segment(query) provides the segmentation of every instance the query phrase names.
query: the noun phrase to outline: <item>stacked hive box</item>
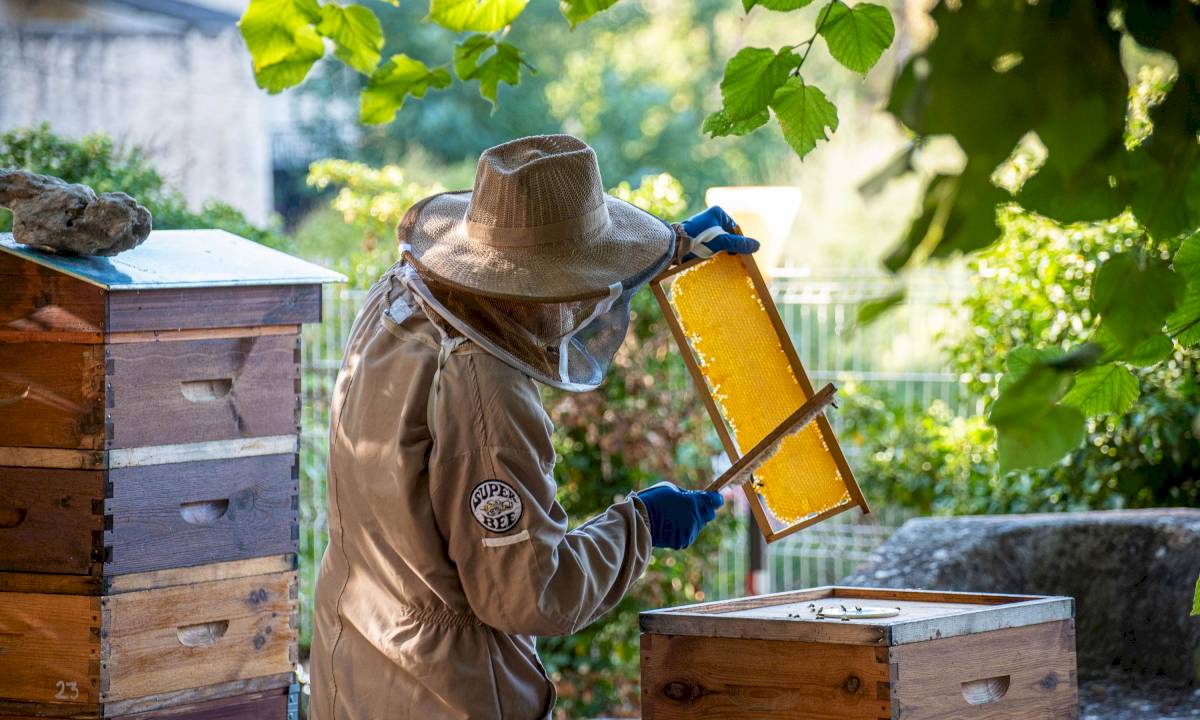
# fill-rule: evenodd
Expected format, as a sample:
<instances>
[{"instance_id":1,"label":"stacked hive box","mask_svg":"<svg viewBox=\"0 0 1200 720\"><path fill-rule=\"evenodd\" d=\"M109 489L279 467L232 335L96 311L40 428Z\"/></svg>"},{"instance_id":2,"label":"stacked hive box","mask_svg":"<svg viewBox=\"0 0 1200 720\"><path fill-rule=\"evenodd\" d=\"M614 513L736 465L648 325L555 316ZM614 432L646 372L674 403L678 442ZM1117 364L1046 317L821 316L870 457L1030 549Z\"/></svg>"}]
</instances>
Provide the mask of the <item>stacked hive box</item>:
<instances>
[{"instance_id":1,"label":"stacked hive box","mask_svg":"<svg viewBox=\"0 0 1200 720\"><path fill-rule=\"evenodd\" d=\"M221 231L156 232L142 246L112 258L69 258L38 252L0 235L0 717L140 718L285 718L295 714L297 482L300 323L320 321L321 283L339 280L339 275Z\"/></svg>"}]
</instances>

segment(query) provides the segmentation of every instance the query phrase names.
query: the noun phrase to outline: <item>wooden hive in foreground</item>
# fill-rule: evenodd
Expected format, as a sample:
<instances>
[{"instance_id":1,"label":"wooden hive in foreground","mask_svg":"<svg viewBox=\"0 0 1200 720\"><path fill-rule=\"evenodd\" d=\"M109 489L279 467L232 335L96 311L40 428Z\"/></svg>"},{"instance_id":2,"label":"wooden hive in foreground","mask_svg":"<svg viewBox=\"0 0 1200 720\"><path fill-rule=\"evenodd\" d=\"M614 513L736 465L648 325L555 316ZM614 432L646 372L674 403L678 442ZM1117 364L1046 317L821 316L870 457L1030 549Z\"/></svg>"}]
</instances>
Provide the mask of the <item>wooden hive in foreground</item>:
<instances>
[{"instance_id":1,"label":"wooden hive in foreground","mask_svg":"<svg viewBox=\"0 0 1200 720\"><path fill-rule=\"evenodd\" d=\"M641 681L642 717L648 720L692 718L820 718L824 720L1062 720L1077 717L1075 634L1072 598L835 587L825 587L641 613ZM859 611L897 612L893 616L845 620L825 615Z\"/></svg>"},{"instance_id":2,"label":"wooden hive in foreground","mask_svg":"<svg viewBox=\"0 0 1200 720\"><path fill-rule=\"evenodd\" d=\"M295 712L297 481L300 324L320 321L322 283L341 280L340 275L220 231L156 231L142 246L111 258L61 256L27 248L0 234L0 717L159 717L286 718Z\"/></svg>"}]
</instances>

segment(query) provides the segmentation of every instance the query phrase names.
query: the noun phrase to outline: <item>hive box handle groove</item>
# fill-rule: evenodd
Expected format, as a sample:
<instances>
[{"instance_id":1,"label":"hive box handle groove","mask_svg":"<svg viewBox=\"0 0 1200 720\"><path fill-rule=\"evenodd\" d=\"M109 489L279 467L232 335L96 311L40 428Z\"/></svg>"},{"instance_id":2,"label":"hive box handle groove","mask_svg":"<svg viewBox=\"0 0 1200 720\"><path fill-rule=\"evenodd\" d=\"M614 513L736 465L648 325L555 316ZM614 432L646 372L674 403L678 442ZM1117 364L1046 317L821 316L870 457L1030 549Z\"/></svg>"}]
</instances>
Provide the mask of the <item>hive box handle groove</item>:
<instances>
[{"instance_id":1,"label":"hive box handle groove","mask_svg":"<svg viewBox=\"0 0 1200 720\"><path fill-rule=\"evenodd\" d=\"M15 404L25 399L30 395L31 387L30 383L24 383L4 381L0 381L0 406L11 405Z\"/></svg>"},{"instance_id":2,"label":"hive box handle groove","mask_svg":"<svg viewBox=\"0 0 1200 720\"><path fill-rule=\"evenodd\" d=\"M180 504L180 514L185 522L194 525L210 525L222 517L227 513L230 503L228 499L208 500L184 503Z\"/></svg>"},{"instance_id":3,"label":"hive box handle groove","mask_svg":"<svg viewBox=\"0 0 1200 720\"><path fill-rule=\"evenodd\" d=\"M228 396L232 389L233 381L231 377L180 382L181 392L188 401L195 403L202 403L220 400Z\"/></svg>"},{"instance_id":4,"label":"hive box handle groove","mask_svg":"<svg viewBox=\"0 0 1200 720\"><path fill-rule=\"evenodd\" d=\"M28 510L23 508L0 508L0 529L6 529L15 528L23 524L28 514Z\"/></svg>"},{"instance_id":5,"label":"hive box handle groove","mask_svg":"<svg viewBox=\"0 0 1200 720\"><path fill-rule=\"evenodd\" d=\"M1011 683L1011 676L1006 675L962 683L962 694L967 703L973 706L984 705L998 701L1006 695Z\"/></svg>"},{"instance_id":6,"label":"hive box handle groove","mask_svg":"<svg viewBox=\"0 0 1200 720\"><path fill-rule=\"evenodd\" d=\"M221 620L212 622L181 626L177 628L177 637L180 644L187 647L203 647L213 645L228 631L229 620Z\"/></svg>"}]
</instances>

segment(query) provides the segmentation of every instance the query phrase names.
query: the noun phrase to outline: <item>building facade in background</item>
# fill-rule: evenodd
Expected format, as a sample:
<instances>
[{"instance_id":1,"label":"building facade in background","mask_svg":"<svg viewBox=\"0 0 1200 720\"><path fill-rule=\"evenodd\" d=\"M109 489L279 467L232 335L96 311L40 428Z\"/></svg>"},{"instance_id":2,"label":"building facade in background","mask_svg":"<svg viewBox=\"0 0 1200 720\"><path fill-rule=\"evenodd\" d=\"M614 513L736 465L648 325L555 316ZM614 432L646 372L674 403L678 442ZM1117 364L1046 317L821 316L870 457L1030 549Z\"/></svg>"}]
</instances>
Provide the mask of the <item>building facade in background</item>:
<instances>
[{"instance_id":1,"label":"building facade in background","mask_svg":"<svg viewBox=\"0 0 1200 720\"><path fill-rule=\"evenodd\" d=\"M0 0L0 131L48 122L55 132L72 138L101 131L121 143L143 147L159 170L197 208L209 199L223 201L241 210L255 223L267 220L273 209L271 99L255 86L248 55L236 27L245 0Z\"/></svg>"}]
</instances>

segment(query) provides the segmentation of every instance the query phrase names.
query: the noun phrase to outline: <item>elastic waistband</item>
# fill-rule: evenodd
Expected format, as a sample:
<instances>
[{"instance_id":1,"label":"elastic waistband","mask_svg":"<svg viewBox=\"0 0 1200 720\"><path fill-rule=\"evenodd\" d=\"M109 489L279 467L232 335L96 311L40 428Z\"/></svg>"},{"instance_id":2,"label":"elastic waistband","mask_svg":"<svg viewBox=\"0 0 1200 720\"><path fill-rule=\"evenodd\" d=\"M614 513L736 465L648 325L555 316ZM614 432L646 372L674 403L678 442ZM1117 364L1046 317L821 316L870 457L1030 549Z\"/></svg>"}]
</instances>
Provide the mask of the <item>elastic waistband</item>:
<instances>
[{"instance_id":1,"label":"elastic waistband","mask_svg":"<svg viewBox=\"0 0 1200 720\"><path fill-rule=\"evenodd\" d=\"M484 625L477 617L470 613L459 613L445 608L439 609L428 608L420 609L404 606L401 611L402 615L424 624L432 624L457 627L478 626Z\"/></svg>"}]
</instances>

